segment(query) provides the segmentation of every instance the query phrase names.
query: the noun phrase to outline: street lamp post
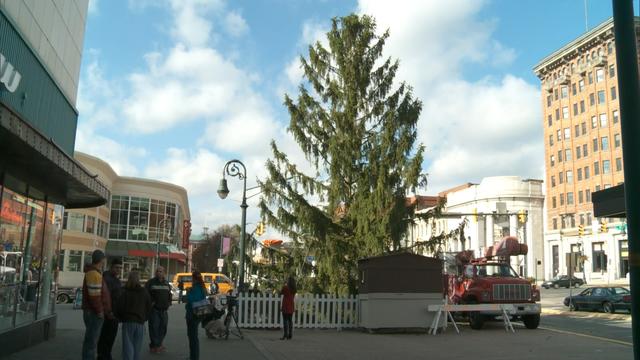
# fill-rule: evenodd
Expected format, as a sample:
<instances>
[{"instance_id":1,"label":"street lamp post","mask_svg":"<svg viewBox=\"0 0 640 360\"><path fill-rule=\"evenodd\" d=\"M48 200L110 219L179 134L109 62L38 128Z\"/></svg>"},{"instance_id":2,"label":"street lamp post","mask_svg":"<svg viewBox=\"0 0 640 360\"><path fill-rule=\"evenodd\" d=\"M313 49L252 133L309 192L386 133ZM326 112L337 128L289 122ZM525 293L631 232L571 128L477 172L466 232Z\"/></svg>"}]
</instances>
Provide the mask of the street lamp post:
<instances>
[{"instance_id":1,"label":"street lamp post","mask_svg":"<svg viewBox=\"0 0 640 360\"><path fill-rule=\"evenodd\" d=\"M248 206L246 202L246 168L241 161L235 159L227 162L223 169L222 177L217 193L221 199L225 199L229 193L227 185L226 175L237 177L241 180L243 180L243 185L242 202L240 206L242 210L240 245L239 273L238 286L239 291L244 291L244 275L245 247L246 225L246 210Z\"/></svg>"},{"instance_id":2,"label":"street lamp post","mask_svg":"<svg viewBox=\"0 0 640 360\"><path fill-rule=\"evenodd\" d=\"M155 270L160 266L160 244L161 240L164 236L164 230L166 226L166 223L169 219L165 216L162 220L160 220L158 224L159 228L161 226L163 230L162 231L162 236L160 236L156 235L157 239L156 248L156 253L155 266L151 275L152 278L155 274Z\"/></svg>"}]
</instances>

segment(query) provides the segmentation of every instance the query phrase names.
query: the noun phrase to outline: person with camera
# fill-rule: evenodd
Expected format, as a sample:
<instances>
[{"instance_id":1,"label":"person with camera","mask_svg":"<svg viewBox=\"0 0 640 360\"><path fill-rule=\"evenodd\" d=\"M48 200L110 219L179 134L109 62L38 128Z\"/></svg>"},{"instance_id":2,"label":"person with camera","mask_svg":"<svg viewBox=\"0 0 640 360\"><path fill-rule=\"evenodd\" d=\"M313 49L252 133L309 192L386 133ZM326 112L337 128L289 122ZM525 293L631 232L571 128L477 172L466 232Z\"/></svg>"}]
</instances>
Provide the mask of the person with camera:
<instances>
[{"instance_id":1,"label":"person with camera","mask_svg":"<svg viewBox=\"0 0 640 360\"><path fill-rule=\"evenodd\" d=\"M196 313L199 305L203 303L203 299L207 303L207 293L201 273L195 270L192 274L192 287L187 292L185 308L186 312L185 316L187 327L187 334L189 342L189 360L199 360L199 350L198 327L200 320Z\"/></svg>"},{"instance_id":2,"label":"person with camera","mask_svg":"<svg viewBox=\"0 0 640 360\"><path fill-rule=\"evenodd\" d=\"M292 320L293 314L295 310L294 305L294 298L297 290L296 285L295 279L290 275L286 284L281 288L280 294L283 298L282 297L281 309L283 321L283 330L284 334L281 340L292 339L292 333L293 325Z\"/></svg>"}]
</instances>

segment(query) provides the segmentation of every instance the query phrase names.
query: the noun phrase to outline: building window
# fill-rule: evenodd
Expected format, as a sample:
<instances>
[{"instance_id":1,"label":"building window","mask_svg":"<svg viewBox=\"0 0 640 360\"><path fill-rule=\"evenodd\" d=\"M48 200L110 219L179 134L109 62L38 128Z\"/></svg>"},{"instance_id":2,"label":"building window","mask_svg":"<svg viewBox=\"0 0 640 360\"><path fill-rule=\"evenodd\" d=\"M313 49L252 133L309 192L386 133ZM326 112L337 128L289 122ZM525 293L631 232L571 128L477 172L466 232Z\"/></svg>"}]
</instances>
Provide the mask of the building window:
<instances>
[{"instance_id":1,"label":"building window","mask_svg":"<svg viewBox=\"0 0 640 360\"><path fill-rule=\"evenodd\" d=\"M592 243L592 265L593 263L592 272L607 272L607 256L605 250L604 242Z\"/></svg>"},{"instance_id":2,"label":"building window","mask_svg":"<svg viewBox=\"0 0 640 360\"><path fill-rule=\"evenodd\" d=\"M611 78L615 77L615 69L613 64L612 64L610 65L609 66L609 77Z\"/></svg>"},{"instance_id":3,"label":"building window","mask_svg":"<svg viewBox=\"0 0 640 360\"><path fill-rule=\"evenodd\" d=\"M559 183L559 184L563 184L564 182L564 174L563 172L559 172L559 177L558 175Z\"/></svg>"},{"instance_id":4,"label":"building window","mask_svg":"<svg viewBox=\"0 0 640 360\"><path fill-rule=\"evenodd\" d=\"M569 111L568 107L564 106L563 108L562 106L562 111L563 119L568 119L569 117Z\"/></svg>"},{"instance_id":5,"label":"building window","mask_svg":"<svg viewBox=\"0 0 640 360\"><path fill-rule=\"evenodd\" d=\"M574 116L577 116L578 114L578 105L579 104L575 103L573 105L573 110Z\"/></svg>"},{"instance_id":6,"label":"building window","mask_svg":"<svg viewBox=\"0 0 640 360\"><path fill-rule=\"evenodd\" d=\"M583 202L583 192L581 189L578 193L578 200L579 204L582 204ZM580 224L583 225L584 223L584 217L581 213L580 218Z\"/></svg>"},{"instance_id":7,"label":"building window","mask_svg":"<svg viewBox=\"0 0 640 360\"><path fill-rule=\"evenodd\" d=\"M608 137L606 136L602 137L601 138L601 150L603 151L607 151L609 148Z\"/></svg>"},{"instance_id":8,"label":"building window","mask_svg":"<svg viewBox=\"0 0 640 360\"><path fill-rule=\"evenodd\" d=\"M565 149L565 156L564 160L567 161L571 161L572 159L572 154L571 149Z\"/></svg>"},{"instance_id":9,"label":"building window","mask_svg":"<svg viewBox=\"0 0 640 360\"><path fill-rule=\"evenodd\" d=\"M610 96L611 100L616 100L617 98L617 93L616 88L615 86L610 88Z\"/></svg>"},{"instance_id":10,"label":"building window","mask_svg":"<svg viewBox=\"0 0 640 360\"><path fill-rule=\"evenodd\" d=\"M595 188L596 193L598 190L599 192L601 188L600 185L596 185Z\"/></svg>"},{"instance_id":11,"label":"building window","mask_svg":"<svg viewBox=\"0 0 640 360\"><path fill-rule=\"evenodd\" d=\"M63 227L65 230L76 231L80 232L84 231L85 219L85 215L72 212L65 212L64 217Z\"/></svg>"},{"instance_id":12,"label":"building window","mask_svg":"<svg viewBox=\"0 0 640 360\"><path fill-rule=\"evenodd\" d=\"M620 134L615 134L614 137L614 147L617 148L621 146L621 139Z\"/></svg>"},{"instance_id":13,"label":"building window","mask_svg":"<svg viewBox=\"0 0 640 360\"><path fill-rule=\"evenodd\" d=\"M599 83L603 81L604 79L604 69L600 68L596 70L596 82Z\"/></svg>"},{"instance_id":14,"label":"building window","mask_svg":"<svg viewBox=\"0 0 640 360\"><path fill-rule=\"evenodd\" d=\"M616 111L613 111L612 115L613 119L613 124L618 123L619 119L619 115L618 110L614 110Z\"/></svg>"},{"instance_id":15,"label":"building window","mask_svg":"<svg viewBox=\"0 0 640 360\"><path fill-rule=\"evenodd\" d=\"M573 83L572 86L572 95L574 95L574 97L577 93L577 88L575 83Z\"/></svg>"},{"instance_id":16,"label":"building window","mask_svg":"<svg viewBox=\"0 0 640 360\"><path fill-rule=\"evenodd\" d=\"M585 105L584 100L581 100L580 103L580 113L584 113L585 109Z\"/></svg>"},{"instance_id":17,"label":"building window","mask_svg":"<svg viewBox=\"0 0 640 360\"><path fill-rule=\"evenodd\" d=\"M595 138L593 140L593 152L599 151L598 150L598 140L599 139Z\"/></svg>"},{"instance_id":18,"label":"building window","mask_svg":"<svg viewBox=\"0 0 640 360\"><path fill-rule=\"evenodd\" d=\"M600 122L600 126L604 128L605 126L606 128L608 123L607 118L607 114L605 113L603 113L599 115Z\"/></svg>"},{"instance_id":19,"label":"building window","mask_svg":"<svg viewBox=\"0 0 640 360\"><path fill-rule=\"evenodd\" d=\"M604 104L606 101L605 95L605 91L604 90L600 90L597 92L598 98L598 104Z\"/></svg>"},{"instance_id":20,"label":"building window","mask_svg":"<svg viewBox=\"0 0 640 360\"><path fill-rule=\"evenodd\" d=\"M571 170L567 170L566 173L566 183L568 184L572 184L573 182L573 172Z\"/></svg>"},{"instance_id":21,"label":"building window","mask_svg":"<svg viewBox=\"0 0 640 360\"><path fill-rule=\"evenodd\" d=\"M558 150L558 162L562 162L563 158L562 160L562 150Z\"/></svg>"},{"instance_id":22,"label":"building window","mask_svg":"<svg viewBox=\"0 0 640 360\"><path fill-rule=\"evenodd\" d=\"M602 163L602 173L605 174L609 174L611 169L610 168L610 161L608 160L603 160Z\"/></svg>"},{"instance_id":23,"label":"building window","mask_svg":"<svg viewBox=\"0 0 640 360\"><path fill-rule=\"evenodd\" d=\"M578 84L579 90L581 93L584 89L584 85L585 86L584 80L579 80Z\"/></svg>"},{"instance_id":24,"label":"building window","mask_svg":"<svg viewBox=\"0 0 640 360\"><path fill-rule=\"evenodd\" d=\"M555 157L556 156L552 155L550 157L550 165L552 168L555 164Z\"/></svg>"},{"instance_id":25,"label":"building window","mask_svg":"<svg viewBox=\"0 0 640 360\"><path fill-rule=\"evenodd\" d=\"M553 174L551 177L551 186L554 187L556 186L555 176Z\"/></svg>"},{"instance_id":26,"label":"building window","mask_svg":"<svg viewBox=\"0 0 640 360\"><path fill-rule=\"evenodd\" d=\"M589 226L593 225L592 224L592 218L591 213L586 213L586 224ZM587 203L591 201L590 190L585 190L586 195L587 194L586 199Z\"/></svg>"},{"instance_id":27,"label":"building window","mask_svg":"<svg viewBox=\"0 0 640 360\"><path fill-rule=\"evenodd\" d=\"M557 140L560 142L562 139L562 133L560 129L558 129L557 132Z\"/></svg>"},{"instance_id":28,"label":"building window","mask_svg":"<svg viewBox=\"0 0 640 360\"><path fill-rule=\"evenodd\" d=\"M582 150L583 156L584 157L588 156L588 146L587 144L583 144L582 146Z\"/></svg>"},{"instance_id":29,"label":"building window","mask_svg":"<svg viewBox=\"0 0 640 360\"><path fill-rule=\"evenodd\" d=\"M573 205L574 203L574 196L573 192L568 192L567 195L567 205Z\"/></svg>"},{"instance_id":30,"label":"building window","mask_svg":"<svg viewBox=\"0 0 640 360\"><path fill-rule=\"evenodd\" d=\"M564 204L564 195L562 192L559 196L560 200L560 206L563 206Z\"/></svg>"},{"instance_id":31,"label":"building window","mask_svg":"<svg viewBox=\"0 0 640 360\"><path fill-rule=\"evenodd\" d=\"M599 175L600 171L599 164L600 163L596 161L596 163L595 161L593 165L594 171L594 175Z\"/></svg>"},{"instance_id":32,"label":"building window","mask_svg":"<svg viewBox=\"0 0 640 360\"><path fill-rule=\"evenodd\" d=\"M101 237L106 238L108 237L108 223L99 219L98 222L97 235Z\"/></svg>"},{"instance_id":33,"label":"building window","mask_svg":"<svg viewBox=\"0 0 640 360\"><path fill-rule=\"evenodd\" d=\"M580 214L580 225L584 225L585 223L585 216L584 214ZM582 193L582 191L579 192Z\"/></svg>"},{"instance_id":34,"label":"building window","mask_svg":"<svg viewBox=\"0 0 640 360\"><path fill-rule=\"evenodd\" d=\"M550 115L548 115L548 126L552 126L552 116Z\"/></svg>"},{"instance_id":35,"label":"building window","mask_svg":"<svg viewBox=\"0 0 640 360\"><path fill-rule=\"evenodd\" d=\"M558 100L558 90L556 89L554 89L554 99L557 100Z\"/></svg>"},{"instance_id":36,"label":"building window","mask_svg":"<svg viewBox=\"0 0 640 360\"><path fill-rule=\"evenodd\" d=\"M577 180L580 181L582 180L582 168L578 168L577 171Z\"/></svg>"},{"instance_id":37,"label":"building window","mask_svg":"<svg viewBox=\"0 0 640 360\"><path fill-rule=\"evenodd\" d=\"M69 249L69 253L67 265L65 268L65 271L76 272L82 272L83 268L82 263L82 251L70 250Z\"/></svg>"},{"instance_id":38,"label":"building window","mask_svg":"<svg viewBox=\"0 0 640 360\"><path fill-rule=\"evenodd\" d=\"M584 169L584 176L585 180L590 178L590 170L589 166L586 166Z\"/></svg>"},{"instance_id":39,"label":"building window","mask_svg":"<svg viewBox=\"0 0 640 360\"><path fill-rule=\"evenodd\" d=\"M576 159L580 159L581 157L581 148L582 147L578 146L576 148Z\"/></svg>"},{"instance_id":40,"label":"building window","mask_svg":"<svg viewBox=\"0 0 640 360\"><path fill-rule=\"evenodd\" d=\"M564 128L564 139L570 139L570 128Z\"/></svg>"},{"instance_id":41,"label":"building window","mask_svg":"<svg viewBox=\"0 0 640 360\"><path fill-rule=\"evenodd\" d=\"M562 86L561 89L561 98L563 99L568 97L568 90L567 86Z\"/></svg>"},{"instance_id":42,"label":"building window","mask_svg":"<svg viewBox=\"0 0 640 360\"><path fill-rule=\"evenodd\" d=\"M556 230L557 230L557 218L553 218L552 220L553 224L553 229Z\"/></svg>"},{"instance_id":43,"label":"building window","mask_svg":"<svg viewBox=\"0 0 640 360\"><path fill-rule=\"evenodd\" d=\"M556 208L557 207L556 198L554 195L552 198L552 208Z\"/></svg>"},{"instance_id":44,"label":"building window","mask_svg":"<svg viewBox=\"0 0 640 360\"><path fill-rule=\"evenodd\" d=\"M87 233L94 234L95 228L95 217L91 216L86 216L85 227L84 231Z\"/></svg>"},{"instance_id":45,"label":"building window","mask_svg":"<svg viewBox=\"0 0 640 360\"><path fill-rule=\"evenodd\" d=\"M595 104L595 97L594 93L590 93L589 96L589 98L590 106L594 106Z\"/></svg>"},{"instance_id":46,"label":"building window","mask_svg":"<svg viewBox=\"0 0 640 360\"><path fill-rule=\"evenodd\" d=\"M597 116L593 116L591 117L592 129L594 128L597 128L598 125L598 121Z\"/></svg>"},{"instance_id":47,"label":"building window","mask_svg":"<svg viewBox=\"0 0 640 360\"><path fill-rule=\"evenodd\" d=\"M585 135L587 130L586 123L587 122L582 122L581 125L581 134L584 135Z\"/></svg>"},{"instance_id":48,"label":"building window","mask_svg":"<svg viewBox=\"0 0 640 360\"><path fill-rule=\"evenodd\" d=\"M588 83L589 85L593 84L593 74L592 72L588 72Z\"/></svg>"},{"instance_id":49,"label":"building window","mask_svg":"<svg viewBox=\"0 0 640 360\"><path fill-rule=\"evenodd\" d=\"M550 107L552 103L552 97L553 96L549 95L547 97L547 107Z\"/></svg>"},{"instance_id":50,"label":"building window","mask_svg":"<svg viewBox=\"0 0 640 360\"><path fill-rule=\"evenodd\" d=\"M560 109L558 108L556 109L555 110L555 119L558 120L560 119Z\"/></svg>"},{"instance_id":51,"label":"building window","mask_svg":"<svg viewBox=\"0 0 640 360\"><path fill-rule=\"evenodd\" d=\"M622 170L622 159L620 158L616 158L615 162L616 164L616 172L618 172Z\"/></svg>"},{"instance_id":52,"label":"building window","mask_svg":"<svg viewBox=\"0 0 640 360\"><path fill-rule=\"evenodd\" d=\"M607 45L607 50L608 54L612 54L613 52L614 46L613 42L608 42Z\"/></svg>"},{"instance_id":53,"label":"building window","mask_svg":"<svg viewBox=\"0 0 640 360\"><path fill-rule=\"evenodd\" d=\"M553 135L549 135L549 145L552 146L553 146L554 142L553 141Z\"/></svg>"}]
</instances>

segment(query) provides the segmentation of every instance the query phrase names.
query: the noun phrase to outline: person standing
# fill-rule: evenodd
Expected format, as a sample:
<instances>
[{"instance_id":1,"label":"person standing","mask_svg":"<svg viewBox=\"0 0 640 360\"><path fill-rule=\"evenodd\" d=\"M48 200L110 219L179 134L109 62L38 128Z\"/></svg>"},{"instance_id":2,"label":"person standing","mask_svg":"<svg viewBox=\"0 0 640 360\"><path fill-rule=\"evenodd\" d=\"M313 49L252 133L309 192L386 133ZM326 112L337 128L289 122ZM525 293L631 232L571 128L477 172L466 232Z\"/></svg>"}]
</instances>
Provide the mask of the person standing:
<instances>
[{"instance_id":1,"label":"person standing","mask_svg":"<svg viewBox=\"0 0 640 360\"><path fill-rule=\"evenodd\" d=\"M165 277L165 271L163 267L158 266L155 273L155 277L149 280L146 284L146 288L149 293L151 299L152 305L149 321L150 353L157 353L166 351L166 349L162 344L167 332L168 316L168 309L172 302L171 286Z\"/></svg>"},{"instance_id":2,"label":"person standing","mask_svg":"<svg viewBox=\"0 0 640 360\"><path fill-rule=\"evenodd\" d=\"M141 357L141 352L144 335L144 325L151 310L152 305L148 291L140 285L140 274L138 270L132 270L129 274L127 282L121 295L118 299L116 315L122 324L122 358L125 360L139 360Z\"/></svg>"},{"instance_id":3,"label":"person standing","mask_svg":"<svg viewBox=\"0 0 640 360\"><path fill-rule=\"evenodd\" d=\"M195 270L192 274L192 287L187 292L185 308L186 310L186 315L185 315L187 327L187 333L189 341L189 353L190 351L189 360L199 360L199 348L198 329L199 319L194 315L193 308L194 303L204 300L206 297L206 292L204 282L201 273Z\"/></svg>"},{"instance_id":4,"label":"person standing","mask_svg":"<svg viewBox=\"0 0 640 360\"><path fill-rule=\"evenodd\" d=\"M294 298L297 290L296 287L295 279L290 276L286 284L281 288L280 295L283 296L281 304L281 309L283 320L283 336L280 340L292 339L292 331L293 325L292 320L295 309L294 302Z\"/></svg>"},{"instance_id":5,"label":"person standing","mask_svg":"<svg viewBox=\"0 0 640 360\"><path fill-rule=\"evenodd\" d=\"M112 316L111 307L111 299L108 289L103 280L102 276L102 272L105 262L105 254L100 250L96 250L92 253L91 264L87 265L84 277L82 291L82 299L83 319L85 326L85 333L82 348L82 360L94 360L96 356L97 344L99 338L105 315Z\"/></svg>"},{"instance_id":6,"label":"person standing","mask_svg":"<svg viewBox=\"0 0 640 360\"><path fill-rule=\"evenodd\" d=\"M107 315L104 320L97 347L98 355L98 360L111 360L112 358L111 352L118 330L118 319L112 315ZM111 303L116 304L122 290L122 285L120 280L120 276L122 269L122 262L118 257L111 261L110 270L103 272L103 279L109 291L111 298Z\"/></svg>"},{"instance_id":7,"label":"person standing","mask_svg":"<svg viewBox=\"0 0 640 360\"><path fill-rule=\"evenodd\" d=\"M184 283L182 279L183 278L180 278L178 284L179 295L178 298L178 303L182 303L182 300L184 288Z\"/></svg>"}]
</instances>

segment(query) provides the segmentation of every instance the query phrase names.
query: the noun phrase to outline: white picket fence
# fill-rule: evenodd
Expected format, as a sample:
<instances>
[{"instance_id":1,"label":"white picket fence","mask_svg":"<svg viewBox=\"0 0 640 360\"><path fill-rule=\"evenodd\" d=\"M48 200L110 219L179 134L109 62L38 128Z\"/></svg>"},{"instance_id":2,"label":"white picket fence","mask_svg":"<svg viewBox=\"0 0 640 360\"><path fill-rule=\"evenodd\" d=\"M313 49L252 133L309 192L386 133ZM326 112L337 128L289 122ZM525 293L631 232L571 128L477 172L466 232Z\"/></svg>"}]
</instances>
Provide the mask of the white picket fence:
<instances>
[{"instance_id":1,"label":"white picket fence","mask_svg":"<svg viewBox=\"0 0 640 360\"><path fill-rule=\"evenodd\" d=\"M351 296L343 298L330 295L304 294L295 296L295 312L293 318L293 326L297 328L334 328L339 329L356 327L358 323L358 304L357 297ZM239 297L239 326L245 328L281 328L282 321L280 309L281 305L281 296L270 294L249 294L242 293Z\"/></svg>"}]
</instances>

